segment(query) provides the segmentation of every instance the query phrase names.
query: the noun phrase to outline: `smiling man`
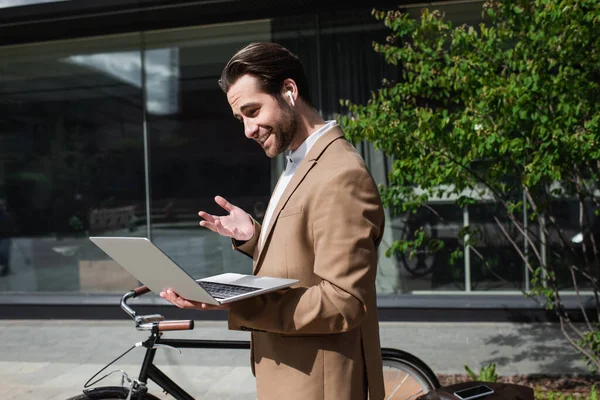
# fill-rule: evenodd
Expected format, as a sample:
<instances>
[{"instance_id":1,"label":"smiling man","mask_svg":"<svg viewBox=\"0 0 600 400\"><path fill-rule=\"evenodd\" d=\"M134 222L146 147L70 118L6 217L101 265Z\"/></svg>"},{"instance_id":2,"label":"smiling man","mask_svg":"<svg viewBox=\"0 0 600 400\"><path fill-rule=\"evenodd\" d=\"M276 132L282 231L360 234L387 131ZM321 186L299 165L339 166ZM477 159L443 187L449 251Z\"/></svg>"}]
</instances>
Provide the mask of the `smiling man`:
<instances>
[{"instance_id":1,"label":"smiling man","mask_svg":"<svg viewBox=\"0 0 600 400\"><path fill-rule=\"evenodd\" d=\"M375 287L377 249L383 233L384 215L378 190L363 161L334 121L325 121L313 106L301 61L288 50L275 43L253 43L238 51L226 65L219 83L226 95L234 116L243 124L245 136L256 141L270 158L286 152L287 165L274 190L262 226L247 213L218 195L215 200L227 213L221 217L200 211L201 225L221 235L233 238L233 248L253 258L253 273L259 275L298 279L299 283L291 288L218 307L186 300L169 290L160 295L181 308L214 309L229 309L229 329L252 331L252 367L256 377L258 399L312 400L317 399L382 399L384 394Z\"/></svg>"},{"instance_id":2,"label":"smiling man","mask_svg":"<svg viewBox=\"0 0 600 400\"><path fill-rule=\"evenodd\" d=\"M231 86L227 94L228 101L234 111L234 115L244 126L245 134L249 139L253 139L261 145L268 156L273 158L287 149L298 148L307 136L298 134L298 118L282 96L274 97L261 91L258 79L250 75L244 75L235 84ZM293 99L293 88L295 84L292 79L287 79L289 98ZM312 124L323 124L319 114L311 115ZM302 131L308 134L308 129ZM308 109L304 111L312 111Z\"/></svg>"}]
</instances>

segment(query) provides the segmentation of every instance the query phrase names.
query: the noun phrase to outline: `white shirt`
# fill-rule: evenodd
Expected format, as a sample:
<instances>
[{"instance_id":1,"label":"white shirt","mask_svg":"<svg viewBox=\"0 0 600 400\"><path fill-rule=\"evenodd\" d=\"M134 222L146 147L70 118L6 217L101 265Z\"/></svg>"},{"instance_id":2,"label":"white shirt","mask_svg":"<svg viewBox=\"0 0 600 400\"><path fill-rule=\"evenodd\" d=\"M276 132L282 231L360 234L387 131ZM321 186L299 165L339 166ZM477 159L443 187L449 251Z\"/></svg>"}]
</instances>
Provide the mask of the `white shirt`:
<instances>
[{"instance_id":1,"label":"white shirt","mask_svg":"<svg viewBox=\"0 0 600 400\"><path fill-rule=\"evenodd\" d=\"M286 188L298 167L313 146L322 135L337 124L335 120L329 121L322 127L309 136L295 151L289 152L286 156L287 161L285 170L280 178L272 195L264 218L259 239L260 247L263 245L271 219L274 210Z\"/></svg>"}]
</instances>

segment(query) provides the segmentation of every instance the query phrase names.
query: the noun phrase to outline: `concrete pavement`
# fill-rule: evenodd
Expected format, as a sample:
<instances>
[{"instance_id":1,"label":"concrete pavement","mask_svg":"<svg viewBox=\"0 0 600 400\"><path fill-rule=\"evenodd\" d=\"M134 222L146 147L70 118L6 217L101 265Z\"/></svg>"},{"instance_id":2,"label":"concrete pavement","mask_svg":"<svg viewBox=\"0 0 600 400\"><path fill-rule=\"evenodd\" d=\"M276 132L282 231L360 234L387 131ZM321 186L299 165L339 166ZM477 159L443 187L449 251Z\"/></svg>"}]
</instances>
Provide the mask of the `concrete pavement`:
<instances>
[{"instance_id":1,"label":"concrete pavement","mask_svg":"<svg viewBox=\"0 0 600 400\"><path fill-rule=\"evenodd\" d=\"M2 389L1 400L24 399L63 400L80 393L84 383L95 373L134 344L146 338L148 333L135 331L132 321L58 320L0 320L0 380ZM500 375L543 373L553 374L570 373L585 373L586 369L579 357L568 345L557 325L549 323L449 323L381 322L380 329L383 347L398 348L411 353L424 361L438 374L464 373L464 364L476 370L481 366L494 362ZM182 355L172 350L162 349L157 352L156 364L196 398L232 400L255 398L254 380L249 365L249 355L247 350L182 349ZM224 321L197 321L194 331L167 333L168 337L189 338L247 340L249 333L228 331ZM143 348L136 348L106 371L123 369L134 378L137 374L143 354ZM120 385L120 373L103 380L105 384ZM156 386L150 385L151 392L161 398L172 398L162 395Z\"/></svg>"}]
</instances>

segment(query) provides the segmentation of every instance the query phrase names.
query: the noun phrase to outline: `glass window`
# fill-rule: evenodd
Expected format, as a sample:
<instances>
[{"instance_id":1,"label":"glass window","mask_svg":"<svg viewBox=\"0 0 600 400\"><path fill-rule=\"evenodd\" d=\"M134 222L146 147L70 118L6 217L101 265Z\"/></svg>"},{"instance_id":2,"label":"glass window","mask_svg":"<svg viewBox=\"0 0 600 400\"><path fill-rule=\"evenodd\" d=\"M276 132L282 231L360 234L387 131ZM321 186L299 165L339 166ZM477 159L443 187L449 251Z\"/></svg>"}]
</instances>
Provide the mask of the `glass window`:
<instances>
[{"instance_id":1,"label":"glass window","mask_svg":"<svg viewBox=\"0 0 600 400\"><path fill-rule=\"evenodd\" d=\"M501 228L493 217L504 214L503 207L500 203L481 203L468 206L469 226L471 235L470 258L470 274L471 290L475 291L482 290L520 290L524 288L524 273L525 263L514 246L517 246L522 253L525 245L523 236L518 228L509 220L500 220ZM520 220L522 223L522 216L517 216Z\"/></svg>"},{"instance_id":2,"label":"glass window","mask_svg":"<svg viewBox=\"0 0 600 400\"><path fill-rule=\"evenodd\" d=\"M562 198L553 200L550 206L549 213L554 223L547 217L545 222L548 233L546 241L547 262L550 270L555 270L558 285L561 290L575 290L576 286L578 290L593 290L591 278L596 277L597 261L594 255L592 237L596 244L600 244L600 228L596 214L596 205L589 202L584 203L585 207L581 207L580 203L575 199ZM575 270L575 282L571 272Z\"/></svg>"},{"instance_id":3,"label":"glass window","mask_svg":"<svg viewBox=\"0 0 600 400\"><path fill-rule=\"evenodd\" d=\"M240 48L252 41L277 41L296 53L303 61L311 89L311 100L327 120L344 113L340 98L364 103L385 77L393 82L400 72L372 50L372 41L383 42L390 31L372 17L368 8L298 16L45 43L0 48L0 291L123 292L138 283L86 238L90 235L119 236L148 236L189 273L198 277L224 272L249 272L252 260L231 250L231 242L199 226L198 210L222 214L213 197L220 194L261 221L275 183L283 168L283 156L271 161L253 141L246 139L217 83L226 61ZM527 280L523 261L490 216L498 206L487 201L468 208L467 214L476 242L466 255L450 262L451 251L465 248L458 235L465 222L465 211L450 203L438 199L416 213L388 217L382 248L384 252L394 240L411 238L419 229L434 240L444 240L444 247L438 252L420 249L411 257L407 254L379 260L378 293L399 292L485 290L521 290ZM552 228L545 255L556 264L564 288L573 288L563 262L584 262L580 247L567 258L559 246ZM437 5L455 25L481 20L481 2ZM385 183L390 161L366 144L356 144L378 183ZM574 202L557 202L553 206L555 216L570 236L577 236L579 212ZM0 8L44 2L44 0L0 1ZM515 243L525 246L523 237L503 221ZM540 226L529 222L529 232L537 235ZM145 132L148 139L148 166L145 162ZM422 7L407 9L416 17Z\"/></svg>"},{"instance_id":4,"label":"glass window","mask_svg":"<svg viewBox=\"0 0 600 400\"><path fill-rule=\"evenodd\" d=\"M321 59L322 93L322 111L325 117L329 118L337 116L343 111L340 103L340 99L349 99L356 103L365 103L371 96L371 92L380 88L383 77L393 82L398 76L398 69L385 63L383 56L373 50L373 41L384 43L389 31L383 24L372 16L370 8L337 12L324 13L319 16Z\"/></svg>"},{"instance_id":5,"label":"glass window","mask_svg":"<svg viewBox=\"0 0 600 400\"><path fill-rule=\"evenodd\" d=\"M125 231L143 235L136 223L136 218L144 209L144 170L139 35L124 35L103 38L0 48L0 193L4 221L10 221L10 227L2 229L2 276L0 280L0 291L121 291L135 284L131 277L87 240L89 234L106 234Z\"/></svg>"},{"instance_id":6,"label":"glass window","mask_svg":"<svg viewBox=\"0 0 600 400\"><path fill-rule=\"evenodd\" d=\"M271 161L254 141L245 137L242 125L234 118L226 97L217 84L223 68L234 53L251 41L271 41L271 21L258 21L144 33L146 49L145 55L148 131L150 140L151 234L153 242L193 276L202 277L225 272L238 272L251 273L252 259L231 250L231 240L199 226L198 210L221 215L226 212L214 203L214 195L220 195L261 221L271 194Z\"/></svg>"},{"instance_id":7,"label":"glass window","mask_svg":"<svg viewBox=\"0 0 600 400\"><path fill-rule=\"evenodd\" d=\"M32 5L46 3L50 3L62 1L70 1L68 0L0 0L0 9L5 8Z\"/></svg>"},{"instance_id":8,"label":"glass window","mask_svg":"<svg viewBox=\"0 0 600 400\"><path fill-rule=\"evenodd\" d=\"M408 212L392 218L391 226L394 240L414 240L421 232L425 238L423 245L415 249L413 253L400 253L395 256L397 262L399 285L403 292L428 291L432 290L445 291L453 291L464 290L464 274L465 268L464 255L453 260L450 255L454 250L463 248L463 242L458 240L458 235L463 226L463 210L453 204L440 201L431 203L426 207L422 207L415 213ZM437 247L441 241L443 246Z\"/></svg>"}]
</instances>

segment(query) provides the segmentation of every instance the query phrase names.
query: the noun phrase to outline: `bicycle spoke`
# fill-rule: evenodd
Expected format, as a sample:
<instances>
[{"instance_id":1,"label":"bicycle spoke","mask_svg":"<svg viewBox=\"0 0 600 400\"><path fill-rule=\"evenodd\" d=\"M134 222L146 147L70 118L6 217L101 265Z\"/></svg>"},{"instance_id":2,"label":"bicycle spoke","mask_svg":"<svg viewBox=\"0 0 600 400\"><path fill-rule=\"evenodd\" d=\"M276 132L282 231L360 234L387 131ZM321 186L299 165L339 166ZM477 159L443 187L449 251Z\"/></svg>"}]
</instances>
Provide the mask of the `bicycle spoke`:
<instances>
[{"instance_id":1,"label":"bicycle spoke","mask_svg":"<svg viewBox=\"0 0 600 400\"><path fill-rule=\"evenodd\" d=\"M415 379L405 372L393 369L384 371L384 377L386 396L386 400L394 400L392 399L405 400L412 399L423 393L423 389Z\"/></svg>"}]
</instances>

